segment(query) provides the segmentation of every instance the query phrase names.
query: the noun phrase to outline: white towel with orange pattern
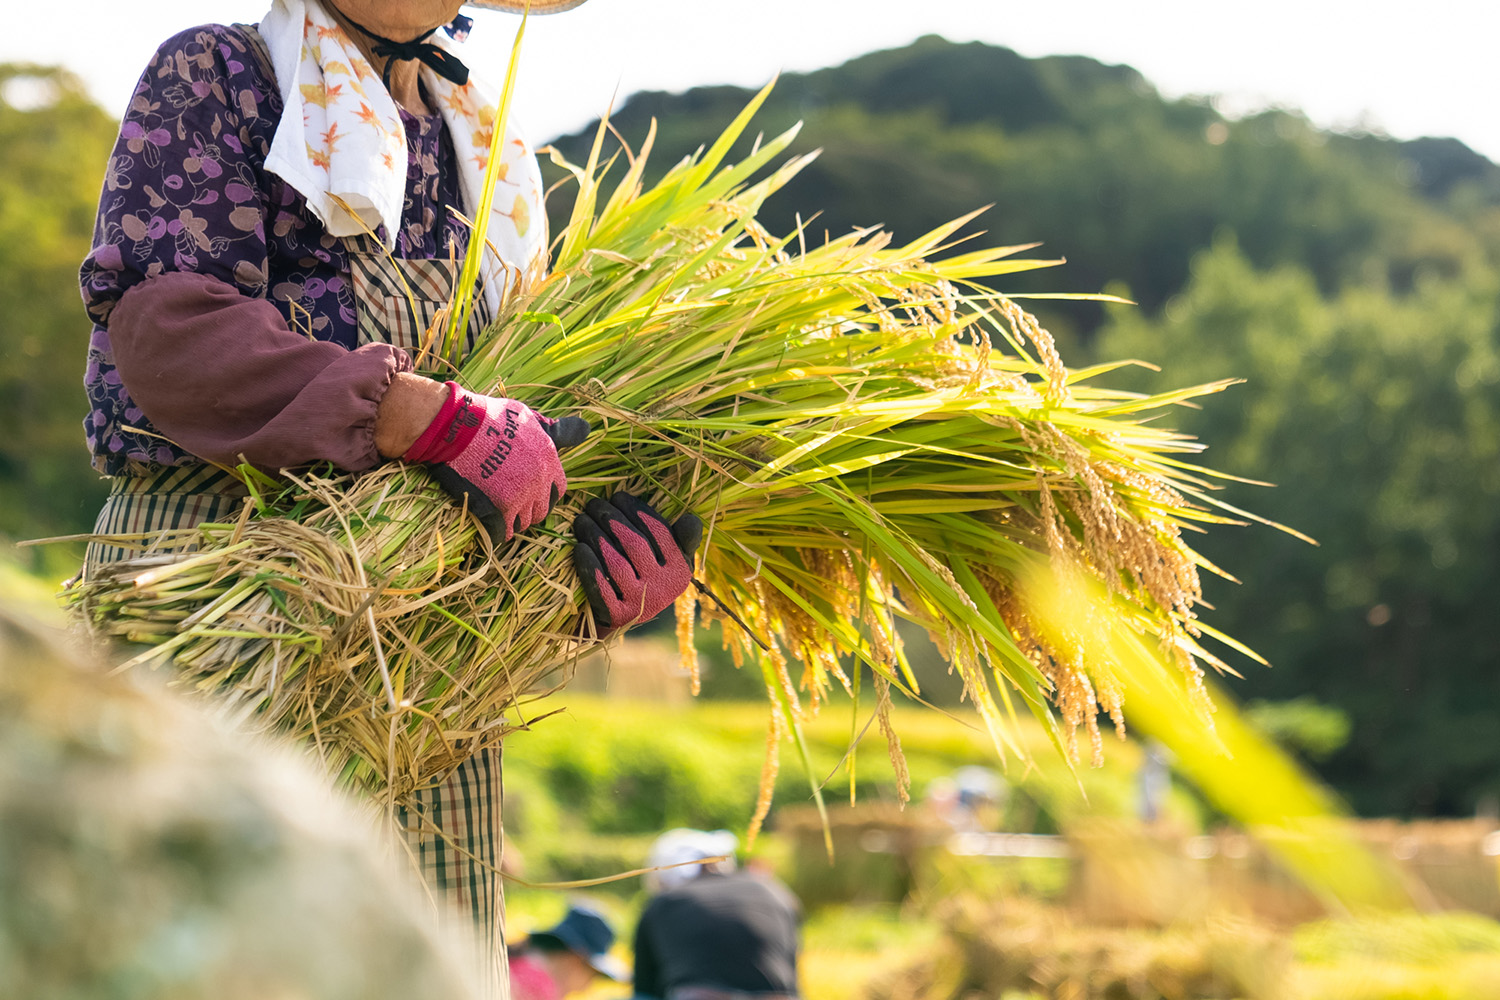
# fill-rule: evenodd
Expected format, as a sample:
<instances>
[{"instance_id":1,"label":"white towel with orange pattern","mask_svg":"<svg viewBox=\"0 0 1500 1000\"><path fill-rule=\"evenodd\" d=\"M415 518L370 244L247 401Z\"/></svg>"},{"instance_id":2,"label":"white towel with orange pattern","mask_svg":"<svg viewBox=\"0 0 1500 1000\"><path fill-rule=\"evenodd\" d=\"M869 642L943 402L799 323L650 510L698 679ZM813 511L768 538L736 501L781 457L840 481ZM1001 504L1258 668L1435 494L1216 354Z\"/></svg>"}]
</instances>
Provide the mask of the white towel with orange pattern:
<instances>
[{"instance_id":1,"label":"white towel with orange pattern","mask_svg":"<svg viewBox=\"0 0 1500 1000\"><path fill-rule=\"evenodd\" d=\"M407 180L406 134L396 104L358 47L318 0L276 0L260 25L285 103L265 166L299 191L332 236L349 236L371 232L383 225L387 246L392 246L400 224ZM484 253L485 296L493 312L499 309L499 290L539 276L545 267L546 229L540 168L530 147L509 123L486 238L496 253ZM466 84L459 86L420 65L421 80L430 101L438 107L458 156L464 206L455 206L471 218L479 203L493 136L498 94L471 74ZM462 58L459 45L438 32L430 40Z\"/></svg>"}]
</instances>

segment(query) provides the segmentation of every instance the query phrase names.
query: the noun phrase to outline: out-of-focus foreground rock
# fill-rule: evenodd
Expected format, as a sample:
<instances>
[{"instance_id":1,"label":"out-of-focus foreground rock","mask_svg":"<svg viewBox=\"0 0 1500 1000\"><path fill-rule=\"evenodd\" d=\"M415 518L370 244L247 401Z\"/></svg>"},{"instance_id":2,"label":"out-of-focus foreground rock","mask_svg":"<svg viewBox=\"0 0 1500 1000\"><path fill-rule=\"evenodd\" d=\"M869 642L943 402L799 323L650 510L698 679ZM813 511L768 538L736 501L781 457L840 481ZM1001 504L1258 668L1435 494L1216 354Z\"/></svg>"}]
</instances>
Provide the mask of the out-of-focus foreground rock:
<instances>
[{"instance_id":1,"label":"out-of-focus foreground rock","mask_svg":"<svg viewBox=\"0 0 1500 1000\"><path fill-rule=\"evenodd\" d=\"M89 1000L368 1000L477 997L461 954L438 934L430 905L402 871L400 859L383 855L371 820L334 795L292 751L218 728L182 700L85 663L59 636L0 599L0 996Z\"/></svg>"}]
</instances>

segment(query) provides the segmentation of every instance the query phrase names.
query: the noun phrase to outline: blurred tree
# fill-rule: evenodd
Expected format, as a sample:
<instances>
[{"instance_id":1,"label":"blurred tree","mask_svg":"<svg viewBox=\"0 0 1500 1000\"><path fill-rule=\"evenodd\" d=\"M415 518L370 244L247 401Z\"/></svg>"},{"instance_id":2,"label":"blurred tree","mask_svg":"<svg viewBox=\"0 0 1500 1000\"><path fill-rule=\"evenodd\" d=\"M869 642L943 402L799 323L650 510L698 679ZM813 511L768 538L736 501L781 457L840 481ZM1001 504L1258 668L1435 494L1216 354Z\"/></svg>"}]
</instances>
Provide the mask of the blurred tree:
<instances>
[{"instance_id":1,"label":"blurred tree","mask_svg":"<svg viewBox=\"0 0 1500 1000\"><path fill-rule=\"evenodd\" d=\"M987 203L994 207L971 226L999 244L1045 241L1044 251L1067 257L1066 270L1018 276L1007 290L1097 290L1110 280L1124 281L1147 310L1157 310L1187 281L1189 260L1221 230L1235 233L1246 256L1260 267L1291 261L1305 265L1326 294L1350 282L1384 279L1408 288L1420 271L1452 275L1475 259L1500 259L1500 169L1453 139L1409 142L1321 131L1296 112L1271 111L1233 122L1199 99L1164 101L1138 72L1080 57L1024 58L1005 48L926 37L902 49L872 53L831 69L782 76L757 121L767 135L804 121L797 150L821 149L819 158L768 204L762 218L775 232L791 232L798 218L810 220L809 240L878 222L907 239ZM612 124L632 146L640 145L653 118L659 124L655 168L663 170L720 130L751 96L739 87L712 87L679 94L638 93L613 115ZM1050 306L1045 317L1064 334L1075 329L1086 340L1104 317L1097 305ZM594 129L555 141L569 158L585 158ZM568 197L553 199L554 213L568 208Z\"/></svg>"},{"instance_id":2,"label":"blurred tree","mask_svg":"<svg viewBox=\"0 0 1500 1000\"><path fill-rule=\"evenodd\" d=\"M23 65L0 65L0 428L0 534L23 538L90 529L104 492L98 476L91 470L80 423L87 409L81 380L90 327L78 294L78 266L88 250L105 163L119 125L86 96L79 81L62 70Z\"/></svg>"},{"instance_id":3,"label":"blurred tree","mask_svg":"<svg viewBox=\"0 0 1500 1000\"><path fill-rule=\"evenodd\" d=\"M1347 714L1336 708L1321 704L1306 695L1282 702L1252 701L1244 707L1244 716L1248 722L1284 747L1296 750L1312 760L1322 760L1345 745L1349 739L1350 723Z\"/></svg>"},{"instance_id":4,"label":"blurred tree","mask_svg":"<svg viewBox=\"0 0 1500 1000\"><path fill-rule=\"evenodd\" d=\"M1179 425L1211 444L1207 464L1231 473L1279 484L1273 491L1235 484L1224 491L1227 500L1314 536L1318 548L1264 528L1212 532L1201 541L1205 555L1247 581L1243 586L1209 581L1212 622L1267 655L1274 669L1249 668L1237 692L1280 699L1308 693L1347 712L1353 725L1348 745L1328 758L1322 770L1363 812L1420 814L1469 812L1500 774L1500 672L1500 621L1487 611L1500 597L1500 394L1500 271L1473 267L1455 278L1426 277L1404 296L1373 284L1323 299L1305 267L1288 264L1257 271L1232 239L1223 239L1195 261L1189 286L1167 304L1162 321L1122 308L1102 335L1102 352L1160 363L1163 370L1150 383L1177 386L1235 375L1247 383L1183 415Z\"/></svg>"}]
</instances>

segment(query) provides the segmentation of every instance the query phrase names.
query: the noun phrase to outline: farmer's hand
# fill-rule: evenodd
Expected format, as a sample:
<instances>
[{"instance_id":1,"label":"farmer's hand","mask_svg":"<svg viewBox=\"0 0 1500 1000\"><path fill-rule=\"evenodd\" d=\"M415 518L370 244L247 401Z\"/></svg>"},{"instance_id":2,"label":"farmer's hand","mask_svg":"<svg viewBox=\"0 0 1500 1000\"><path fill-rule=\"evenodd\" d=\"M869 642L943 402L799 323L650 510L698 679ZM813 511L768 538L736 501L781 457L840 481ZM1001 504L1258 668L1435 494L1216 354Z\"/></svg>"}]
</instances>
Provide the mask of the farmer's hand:
<instances>
[{"instance_id":1,"label":"farmer's hand","mask_svg":"<svg viewBox=\"0 0 1500 1000\"><path fill-rule=\"evenodd\" d=\"M408 461L430 463L434 478L457 502L466 502L497 543L508 539L542 521L566 491L566 481L558 455L560 450L580 444L589 434L589 423L577 416L553 420L515 400L472 393L449 381L447 399L434 420L402 456Z\"/></svg>"},{"instance_id":2,"label":"farmer's hand","mask_svg":"<svg viewBox=\"0 0 1500 1000\"><path fill-rule=\"evenodd\" d=\"M650 619L675 602L691 583L693 555L702 539L702 522L694 515L686 512L670 526L651 506L634 496L621 491L608 500L591 499L574 522L574 566L601 632L609 632Z\"/></svg>"}]
</instances>

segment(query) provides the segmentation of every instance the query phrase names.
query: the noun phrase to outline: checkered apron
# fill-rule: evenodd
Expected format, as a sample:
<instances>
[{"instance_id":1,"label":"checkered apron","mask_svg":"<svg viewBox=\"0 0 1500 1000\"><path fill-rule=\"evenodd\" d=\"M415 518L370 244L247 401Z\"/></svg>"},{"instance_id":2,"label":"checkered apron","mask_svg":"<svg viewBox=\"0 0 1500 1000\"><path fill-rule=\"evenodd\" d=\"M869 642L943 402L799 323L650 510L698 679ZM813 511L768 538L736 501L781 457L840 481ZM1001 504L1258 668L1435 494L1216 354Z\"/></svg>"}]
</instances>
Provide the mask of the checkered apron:
<instances>
[{"instance_id":1,"label":"checkered apron","mask_svg":"<svg viewBox=\"0 0 1500 1000\"><path fill-rule=\"evenodd\" d=\"M501 879L502 823L501 753L499 747L474 755L434 787L418 790L410 803L396 812L396 835L434 895L444 926L459 926L472 920L479 948L478 962L487 997L506 1000L508 993ZM392 259L378 242L360 236L347 240L361 343L386 342L415 352L438 311L449 302L458 264L448 261ZM238 479L217 467L194 464L116 478L94 529L101 536L186 530L208 521L232 521L240 515L248 493ZM103 540L89 544L84 575L99 565L123 559L135 551ZM482 296L477 294L465 346L466 354L491 318ZM157 552L183 551L193 547L167 535L152 549Z\"/></svg>"}]
</instances>

